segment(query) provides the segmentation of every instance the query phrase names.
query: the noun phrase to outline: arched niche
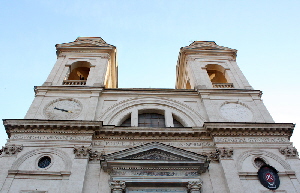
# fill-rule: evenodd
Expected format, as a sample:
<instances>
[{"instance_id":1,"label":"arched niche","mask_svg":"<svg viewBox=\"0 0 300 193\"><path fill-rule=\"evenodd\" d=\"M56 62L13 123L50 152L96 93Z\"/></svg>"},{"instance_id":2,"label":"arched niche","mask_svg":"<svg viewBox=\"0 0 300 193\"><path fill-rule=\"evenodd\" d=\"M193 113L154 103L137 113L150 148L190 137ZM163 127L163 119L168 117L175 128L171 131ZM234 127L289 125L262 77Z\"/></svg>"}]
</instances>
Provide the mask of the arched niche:
<instances>
[{"instance_id":1,"label":"arched niche","mask_svg":"<svg viewBox=\"0 0 300 193\"><path fill-rule=\"evenodd\" d=\"M40 170L37 166L38 161L41 157L46 156L47 156L51 157L52 161L52 166L47 170L50 171L70 171L72 166L72 162L71 159L66 152L53 148L41 148L33 150L32 150L26 153L17 159L13 164L11 168L13 170Z\"/></svg>"},{"instance_id":2,"label":"arched niche","mask_svg":"<svg viewBox=\"0 0 300 193\"><path fill-rule=\"evenodd\" d=\"M250 150L243 153L238 157L237 162L237 170L241 172L242 171L247 171L252 170L256 172L257 172L257 168L255 165L255 159L258 158L262 159L265 163L273 166L280 171L281 170L289 171L291 170L291 166L284 160L277 155L271 152L263 150ZM247 163L247 162L251 162L252 164ZM252 165L252 167L248 167L251 165Z\"/></svg>"}]
</instances>

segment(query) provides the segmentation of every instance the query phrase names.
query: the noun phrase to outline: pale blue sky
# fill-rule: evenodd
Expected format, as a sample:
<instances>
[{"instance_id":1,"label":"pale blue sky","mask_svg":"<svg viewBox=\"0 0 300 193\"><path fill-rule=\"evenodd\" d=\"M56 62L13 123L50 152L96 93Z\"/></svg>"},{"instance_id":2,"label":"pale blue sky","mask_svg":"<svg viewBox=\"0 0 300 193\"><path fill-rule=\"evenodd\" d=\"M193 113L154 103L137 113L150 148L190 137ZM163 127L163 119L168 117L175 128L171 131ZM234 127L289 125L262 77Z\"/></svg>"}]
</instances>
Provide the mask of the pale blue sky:
<instances>
[{"instance_id":1,"label":"pale blue sky","mask_svg":"<svg viewBox=\"0 0 300 193\"><path fill-rule=\"evenodd\" d=\"M56 60L55 49L55 44L64 43L73 41L79 36L100 36L108 43L116 46L118 50L119 78L119 87L131 88L135 87L154 88L175 88L175 68L180 47L187 46L193 41L214 41L219 45L239 50L237 60L239 66L252 86L256 89L264 91L263 98L265 104L276 122L300 122L299 103L300 93L299 89L300 71L300 63L298 58L300 41L300 1L253 0L249 1L239 0L234 1L228 0L141 0L95 1L87 0L83 1L75 0L28 0L12 1L0 0L0 33L1 73L0 80L2 84L0 88L1 108L0 119L20 119L24 117L34 97L33 86L40 86L46 79ZM300 151L300 131L296 128L292 139ZM6 138L4 127L0 127L0 146L5 144Z\"/></svg>"}]
</instances>

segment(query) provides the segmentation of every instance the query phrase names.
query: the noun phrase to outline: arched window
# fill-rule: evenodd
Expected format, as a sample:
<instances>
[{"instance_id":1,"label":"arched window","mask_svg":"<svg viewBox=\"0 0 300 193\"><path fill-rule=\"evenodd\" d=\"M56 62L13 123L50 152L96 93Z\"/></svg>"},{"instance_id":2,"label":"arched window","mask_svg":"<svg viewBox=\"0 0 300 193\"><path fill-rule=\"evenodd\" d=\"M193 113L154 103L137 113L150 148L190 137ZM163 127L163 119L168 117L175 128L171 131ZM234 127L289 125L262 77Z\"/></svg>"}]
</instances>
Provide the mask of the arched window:
<instances>
[{"instance_id":1,"label":"arched window","mask_svg":"<svg viewBox=\"0 0 300 193\"><path fill-rule=\"evenodd\" d=\"M89 62L85 61L77 61L79 62L74 62L69 68L69 74L66 75L64 82L63 80L63 85L86 85L86 80L87 80L89 75L90 69L91 64Z\"/></svg>"},{"instance_id":2,"label":"arched window","mask_svg":"<svg viewBox=\"0 0 300 193\"><path fill-rule=\"evenodd\" d=\"M225 76L225 70L222 66L214 64L209 64L206 66L208 75L212 83L228 83L228 81L226 77Z\"/></svg>"},{"instance_id":3,"label":"arched window","mask_svg":"<svg viewBox=\"0 0 300 193\"><path fill-rule=\"evenodd\" d=\"M87 80L89 74L90 68L90 63L85 61L80 61L72 64L70 68L70 73L67 80Z\"/></svg>"},{"instance_id":4,"label":"arched window","mask_svg":"<svg viewBox=\"0 0 300 193\"><path fill-rule=\"evenodd\" d=\"M224 67L221 66L216 64L208 64L206 67L207 73L209 77L212 84L213 88L234 88L233 85L233 83L230 83L229 77L228 77Z\"/></svg>"},{"instance_id":5,"label":"arched window","mask_svg":"<svg viewBox=\"0 0 300 193\"><path fill-rule=\"evenodd\" d=\"M143 114L139 114L138 119L138 126L141 127L165 127L165 119L164 115L163 115L156 113L141 113Z\"/></svg>"},{"instance_id":6,"label":"arched window","mask_svg":"<svg viewBox=\"0 0 300 193\"><path fill-rule=\"evenodd\" d=\"M148 110L143 110L139 111L138 118L138 123L137 121L138 127L152 127L161 128L166 127L164 111L162 110L152 110L146 109ZM128 127L132 126L131 117L131 113L123 118L124 121L121 121L121 122L120 126L124 127ZM175 125L172 127L184 127L182 123L181 123L179 118L172 114L173 125Z\"/></svg>"}]
</instances>

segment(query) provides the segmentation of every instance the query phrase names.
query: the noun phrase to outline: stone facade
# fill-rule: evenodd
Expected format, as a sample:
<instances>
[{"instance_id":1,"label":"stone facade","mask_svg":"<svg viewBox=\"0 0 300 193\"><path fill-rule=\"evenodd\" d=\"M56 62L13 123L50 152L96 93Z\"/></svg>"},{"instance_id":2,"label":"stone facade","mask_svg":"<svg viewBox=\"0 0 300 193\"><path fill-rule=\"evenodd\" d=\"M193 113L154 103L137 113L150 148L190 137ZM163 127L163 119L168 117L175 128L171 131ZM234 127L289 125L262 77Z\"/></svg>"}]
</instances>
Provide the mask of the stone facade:
<instances>
[{"instance_id":1,"label":"stone facade","mask_svg":"<svg viewBox=\"0 0 300 193\"><path fill-rule=\"evenodd\" d=\"M94 37L80 37L73 42L57 45L57 61L45 83L35 87L35 98L24 119L5 119L4 123L9 139L5 147L0 150L0 192L7 193L54 193L58 192L115 193L167 192L190 193L218 193L222 192L235 193L282 192L295 193L300 191L300 164L297 151L289 140L295 125L287 123L275 123L261 100L261 91L252 89L235 61L237 50L219 46L214 42L196 41L180 50L177 67L176 89L132 89L118 88L116 56L116 48L106 43L103 39ZM269 190L260 183L257 173L260 168L260 164L266 164L276 168L281 183L276 190Z\"/></svg>"}]
</instances>

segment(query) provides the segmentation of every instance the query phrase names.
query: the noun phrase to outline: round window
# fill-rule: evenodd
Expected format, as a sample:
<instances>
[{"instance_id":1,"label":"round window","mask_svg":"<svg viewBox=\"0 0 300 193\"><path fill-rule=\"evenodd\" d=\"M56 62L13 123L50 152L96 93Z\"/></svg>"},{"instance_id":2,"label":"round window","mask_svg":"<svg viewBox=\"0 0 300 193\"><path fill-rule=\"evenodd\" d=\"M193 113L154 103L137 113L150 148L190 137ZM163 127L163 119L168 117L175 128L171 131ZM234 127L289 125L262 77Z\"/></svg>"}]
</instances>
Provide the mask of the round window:
<instances>
[{"instance_id":1,"label":"round window","mask_svg":"<svg viewBox=\"0 0 300 193\"><path fill-rule=\"evenodd\" d=\"M41 158L40 159L38 162L38 167L41 168L45 168L49 166L51 162L51 158L47 156L45 156Z\"/></svg>"}]
</instances>

